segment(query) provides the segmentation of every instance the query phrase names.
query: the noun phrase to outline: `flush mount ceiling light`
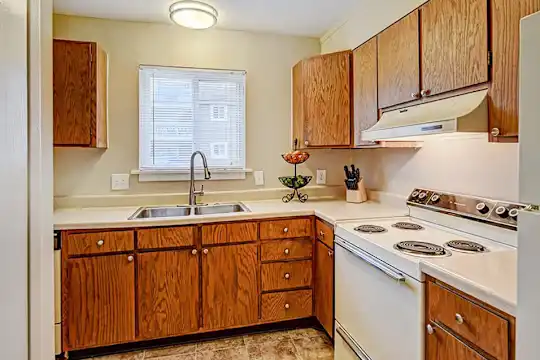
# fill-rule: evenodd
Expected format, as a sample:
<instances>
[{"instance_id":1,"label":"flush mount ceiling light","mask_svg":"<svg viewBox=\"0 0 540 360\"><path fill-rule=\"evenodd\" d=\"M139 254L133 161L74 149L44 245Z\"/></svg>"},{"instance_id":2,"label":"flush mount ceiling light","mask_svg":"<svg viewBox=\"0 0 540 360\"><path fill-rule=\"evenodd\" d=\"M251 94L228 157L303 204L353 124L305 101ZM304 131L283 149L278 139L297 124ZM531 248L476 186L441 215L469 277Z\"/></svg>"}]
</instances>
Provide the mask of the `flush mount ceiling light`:
<instances>
[{"instance_id":1,"label":"flush mount ceiling light","mask_svg":"<svg viewBox=\"0 0 540 360\"><path fill-rule=\"evenodd\" d=\"M171 20L178 25L193 29L206 29L214 26L217 22L218 13L215 8L203 2L191 0L184 0L173 3L169 8Z\"/></svg>"}]
</instances>

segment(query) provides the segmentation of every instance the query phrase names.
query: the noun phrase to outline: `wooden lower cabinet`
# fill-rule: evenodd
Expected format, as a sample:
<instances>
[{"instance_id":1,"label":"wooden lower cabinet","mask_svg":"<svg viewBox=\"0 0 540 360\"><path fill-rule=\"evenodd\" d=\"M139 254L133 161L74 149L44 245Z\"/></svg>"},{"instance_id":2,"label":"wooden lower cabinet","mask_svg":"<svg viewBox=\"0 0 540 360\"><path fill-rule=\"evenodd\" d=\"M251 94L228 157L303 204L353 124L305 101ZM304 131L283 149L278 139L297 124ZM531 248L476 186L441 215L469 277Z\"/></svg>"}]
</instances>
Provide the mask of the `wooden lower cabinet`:
<instances>
[{"instance_id":1,"label":"wooden lower cabinet","mask_svg":"<svg viewBox=\"0 0 540 360\"><path fill-rule=\"evenodd\" d=\"M463 360L485 360L486 358L446 331L432 323L430 326L430 334L428 331L426 345L427 349L426 354L426 360L452 360L456 359Z\"/></svg>"},{"instance_id":2,"label":"wooden lower cabinet","mask_svg":"<svg viewBox=\"0 0 540 360\"><path fill-rule=\"evenodd\" d=\"M199 327L199 265L197 252L192 250L181 250L179 251L164 251L139 254L137 266L138 272L138 287L137 291L138 307L138 338L147 339L176 336L197 331Z\"/></svg>"},{"instance_id":3,"label":"wooden lower cabinet","mask_svg":"<svg viewBox=\"0 0 540 360\"><path fill-rule=\"evenodd\" d=\"M109 345L133 341L135 340L135 268L134 255L121 255L102 256L72 259L68 259L65 270L66 274L63 284L63 303L64 323L63 329L64 349L69 350L75 350Z\"/></svg>"},{"instance_id":4,"label":"wooden lower cabinet","mask_svg":"<svg viewBox=\"0 0 540 360\"><path fill-rule=\"evenodd\" d=\"M254 324L258 322L258 306L257 265L257 244L247 244L204 248L202 258L202 292L203 314L203 329L222 329L235 326Z\"/></svg>"},{"instance_id":5,"label":"wooden lower cabinet","mask_svg":"<svg viewBox=\"0 0 540 360\"><path fill-rule=\"evenodd\" d=\"M321 241L316 241L315 260L315 293L314 297L315 305L315 315L328 334L333 338L334 310L334 252L326 246Z\"/></svg>"}]
</instances>

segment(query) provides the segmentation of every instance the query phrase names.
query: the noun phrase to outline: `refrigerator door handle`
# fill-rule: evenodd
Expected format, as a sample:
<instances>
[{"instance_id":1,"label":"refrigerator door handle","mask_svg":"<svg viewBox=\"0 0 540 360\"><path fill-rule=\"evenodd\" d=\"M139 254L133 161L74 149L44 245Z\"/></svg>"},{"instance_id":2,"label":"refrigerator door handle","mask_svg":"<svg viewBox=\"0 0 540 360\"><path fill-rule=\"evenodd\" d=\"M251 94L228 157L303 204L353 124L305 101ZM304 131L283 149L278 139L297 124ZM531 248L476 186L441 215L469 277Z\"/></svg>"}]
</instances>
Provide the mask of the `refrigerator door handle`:
<instances>
[{"instance_id":1,"label":"refrigerator door handle","mask_svg":"<svg viewBox=\"0 0 540 360\"><path fill-rule=\"evenodd\" d=\"M372 360L356 341L354 339L339 323L336 327L336 331L341 337L345 343L357 356L360 360Z\"/></svg>"},{"instance_id":2,"label":"refrigerator door handle","mask_svg":"<svg viewBox=\"0 0 540 360\"><path fill-rule=\"evenodd\" d=\"M337 237L336 236L335 241L336 244L362 260L385 274L399 283L405 282L406 278L402 274L395 271L377 259L343 240Z\"/></svg>"}]
</instances>

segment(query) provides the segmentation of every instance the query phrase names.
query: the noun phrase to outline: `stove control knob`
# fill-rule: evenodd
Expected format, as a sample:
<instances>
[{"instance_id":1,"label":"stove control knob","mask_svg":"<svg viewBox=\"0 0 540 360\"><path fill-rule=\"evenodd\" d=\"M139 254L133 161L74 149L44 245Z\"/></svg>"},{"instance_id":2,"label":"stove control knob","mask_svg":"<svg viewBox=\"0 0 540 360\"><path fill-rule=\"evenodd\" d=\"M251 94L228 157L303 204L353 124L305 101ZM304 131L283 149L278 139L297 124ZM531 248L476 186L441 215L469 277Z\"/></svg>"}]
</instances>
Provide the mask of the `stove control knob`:
<instances>
[{"instance_id":1,"label":"stove control knob","mask_svg":"<svg viewBox=\"0 0 540 360\"><path fill-rule=\"evenodd\" d=\"M440 195L436 194L434 194L431 198L431 202L434 203L438 203L440 199Z\"/></svg>"},{"instance_id":2,"label":"stove control knob","mask_svg":"<svg viewBox=\"0 0 540 360\"><path fill-rule=\"evenodd\" d=\"M503 218L507 218L509 214L509 210L505 207L504 206L500 206L496 209L496 213L499 217Z\"/></svg>"},{"instance_id":3,"label":"stove control knob","mask_svg":"<svg viewBox=\"0 0 540 360\"><path fill-rule=\"evenodd\" d=\"M422 200L423 200L427 197L427 193L420 193L419 195L419 199Z\"/></svg>"},{"instance_id":4,"label":"stove control knob","mask_svg":"<svg viewBox=\"0 0 540 360\"><path fill-rule=\"evenodd\" d=\"M488 206L484 203L478 203L476 206L476 210L482 214L487 214L489 211L490 210Z\"/></svg>"},{"instance_id":5,"label":"stove control knob","mask_svg":"<svg viewBox=\"0 0 540 360\"><path fill-rule=\"evenodd\" d=\"M413 198L417 198L419 196L420 192L415 190L415 191L412 192L411 197Z\"/></svg>"},{"instance_id":6,"label":"stove control knob","mask_svg":"<svg viewBox=\"0 0 540 360\"><path fill-rule=\"evenodd\" d=\"M519 212L519 209L515 208L514 208L509 211L509 215L513 220L517 220Z\"/></svg>"}]
</instances>

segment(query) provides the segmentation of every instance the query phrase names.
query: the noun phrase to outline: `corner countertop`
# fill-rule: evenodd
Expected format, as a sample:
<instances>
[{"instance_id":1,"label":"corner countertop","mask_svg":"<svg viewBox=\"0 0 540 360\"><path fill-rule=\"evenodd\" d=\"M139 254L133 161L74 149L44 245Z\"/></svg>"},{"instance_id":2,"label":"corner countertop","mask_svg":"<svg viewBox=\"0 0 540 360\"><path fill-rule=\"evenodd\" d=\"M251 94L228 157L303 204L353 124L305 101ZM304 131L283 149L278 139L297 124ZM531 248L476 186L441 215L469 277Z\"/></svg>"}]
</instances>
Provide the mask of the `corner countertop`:
<instances>
[{"instance_id":1,"label":"corner countertop","mask_svg":"<svg viewBox=\"0 0 540 360\"><path fill-rule=\"evenodd\" d=\"M426 259L421 262L421 269L424 273L444 282L494 307L515 317L517 310L517 250L493 252L466 257L450 257L438 259Z\"/></svg>"},{"instance_id":2,"label":"corner countertop","mask_svg":"<svg viewBox=\"0 0 540 360\"><path fill-rule=\"evenodd\" d=\"M165 218L127 220L139 207L103 207L81 208L59 209L54 212L54 230L63 230L106 229L119 228L162 226L187 225L223 221L249 220L267 218L298 216L309 216L314 215L332 224L346 220L385 217L401 216L408 215L408 209L405 204L401 207L395 207L373 201L357 204L348 203L344 200L322 199L311 199L304 203L293 201L289 203L284 203L280 200L251 201L241 202L250 209L250 212Z\"/></svg>"}]
</instances>

